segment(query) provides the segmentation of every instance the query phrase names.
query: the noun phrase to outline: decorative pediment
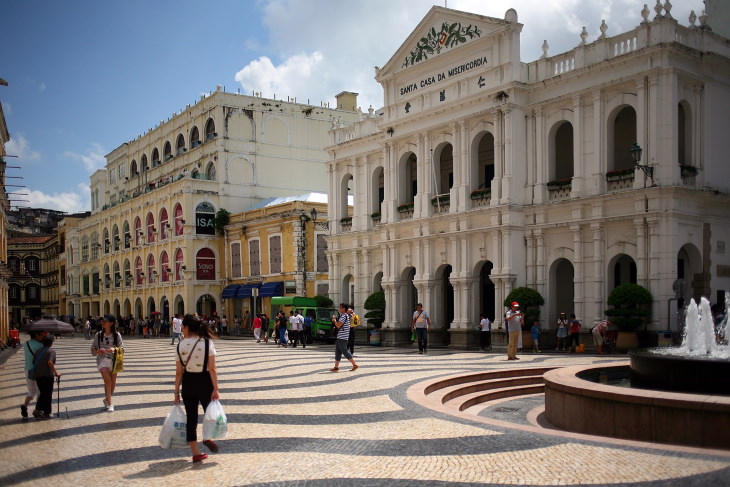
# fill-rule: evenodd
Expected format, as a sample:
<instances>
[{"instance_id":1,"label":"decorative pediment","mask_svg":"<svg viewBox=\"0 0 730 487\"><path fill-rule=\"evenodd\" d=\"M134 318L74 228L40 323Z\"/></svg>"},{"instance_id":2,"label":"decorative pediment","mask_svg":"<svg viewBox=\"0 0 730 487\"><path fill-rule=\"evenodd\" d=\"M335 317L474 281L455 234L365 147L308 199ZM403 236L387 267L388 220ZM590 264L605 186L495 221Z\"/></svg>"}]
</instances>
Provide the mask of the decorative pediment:
<instances>
[{"instance_id":1,"label":"decorative pediment","mask_svg":"<svg viewBox=\"0 0 730 487\"><path fill-rule=\"evenodd\" d=\"M509 21L446 8L434 6L427 14L387 63L378 71L378 77L415 66L423 62L479 39L483 38L516 22L516 13L512 16L512 10L508 11Z\"/></svg>"}]
</instances>

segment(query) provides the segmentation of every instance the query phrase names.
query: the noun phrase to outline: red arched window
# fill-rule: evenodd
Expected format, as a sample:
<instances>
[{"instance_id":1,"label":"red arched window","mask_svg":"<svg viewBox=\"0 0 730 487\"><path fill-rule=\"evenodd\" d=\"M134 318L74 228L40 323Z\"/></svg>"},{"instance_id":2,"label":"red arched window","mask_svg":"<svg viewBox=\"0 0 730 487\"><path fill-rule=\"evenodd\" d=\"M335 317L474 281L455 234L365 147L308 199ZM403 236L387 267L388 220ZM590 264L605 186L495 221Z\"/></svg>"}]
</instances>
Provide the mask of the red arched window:
<instances>
[{"instance_id":1,"label":"red arched window","mask_svg":"<svg viewBox=\"0 0 730 487\"><path fill-rule=\"evenodd\" d=\"M170 280L171 270L169 267L169 258L167 252L163 251L160 257L160 266L161 282L167 282Z\"/></svg>"},{"instance_id":2,"label":"red arched window","mask_svg":"<svg viewBox=\"0 0 730 487\"><path fill-rule=\"evenodd\" d=\"M152 213L148 213L146 220L146 237L147 243L152 243L155 241L155 237L156 229L154 225L154 217Z\"/></svg>"},{"instance_id":3,"label":"red arched window","mask_svg":"<svg viewBox=\"0 0 730 487\"><path fill-rule=\"evenodd\" d=\"M177 204L174 210L174 235L177 236L183 235L184 229L185 220L183 218L183 211L181 205Z\"/></svg>"},{"instance_id":4,"label":"red arched window","mask_svg":"<svg viewBox=\"0 0 730 487\"><path fill-rule=\"evenodd\" d=\"M184 266L183 261L184 263L184 257L183 252L179 247L175 252L175 280L182 280L183 276Z\"/></svg>"},{"instance_id":5,"label":"red arched window","mask_svg":"<svg viewBox=\"0 0 730 487\"><path fill-rule=\"evenodd\" d=\"M136 217L134 223L134 228L135 236L134 234L135 242L135 246L140 246L141 237L143 236L141 220L139 217Z\"/></svg>"},{"instance_id":6,"label":"red arched window","mask_svg":"<svg viewBox=\"0 0 730 487\"><path fill-rule=\"evenodd\" d=\"M144 274L142 266L142 261L141 257L138 256L135 260L135 276L136 284L139 286L143 285Z\"/></svg>"},{"instance_id":7,"label":"red arched window","mask_svg":"<svg viewBox=\"0 0 730 487\"><path fill-rule=\"evenodd\" d=\"M196 255L196 278L199 280L215 280L215 254L210 248L202 248Z\"/></svg>"},{"instance_id":8,"label":"red arched window","mask_svg":"<svg viewBox=\"0 0 730 487\"><path fill-rule=\"evenodd\" d=\"M165 240L168 238L169 222L168 212L167 212L166 208L163 208L160 213L160 239Z\"/></svg>"},{"instance_id":9,"label":"red arched window","mask_svg":"<svg viewBox=\"0 0 730 487\"><path fill-rule=\"evenodd\" d=\"M155 268L155 260L153 255L149 253L147 260L147 268L146 272L147 272L148 283L151 284L155 283L155 277L157 272Z\"/></svg>"}]
</instances>

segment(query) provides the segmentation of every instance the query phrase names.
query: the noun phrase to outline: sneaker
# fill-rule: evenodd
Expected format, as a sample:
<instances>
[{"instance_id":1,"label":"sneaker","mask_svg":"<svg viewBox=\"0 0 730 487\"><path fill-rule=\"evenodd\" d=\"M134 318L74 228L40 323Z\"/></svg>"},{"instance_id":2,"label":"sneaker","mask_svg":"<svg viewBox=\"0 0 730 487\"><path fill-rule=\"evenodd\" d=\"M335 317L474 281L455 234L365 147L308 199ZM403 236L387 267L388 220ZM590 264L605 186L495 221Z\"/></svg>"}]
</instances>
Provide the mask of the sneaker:
<instances>
[{"instance_id":1,"label":"sneaker","mask_svg":"<svg viewBox=\"0 0 730 487\"><path fill-rule=\"evenodd\" d=\"M209 439L202 442L211 452L216 453L220 450L219 449L216 443Z\"/></svg>"},{"instance_id":2,"label":"sneaker","mask_svg":"<svg viewBox=\"0 0 730 487\"><path fill-rule=\"evenodd\" d=\"M108 405L107 410L107 412L114 412L114 406L112 405Z\"/></svg>"},{"instance_id":3,"label":"sneaker","mask_svg":"<svg viewBox=\"0 0 730 487\"><path fill-rule=\"evenodd\" d=\"M21 416L25 419L29 418L28 417L28 410L26 405L22 405L20 406L21 412Z\"/></svg>"},{"instance_id":4,"label":"sneaker","mask_svg":"<svg viewBox=\"0 0 730 487\"><path fill-rule=\"evenodd\" d=\"M193 455L192 460L194 462L200 462L208 458L208 455L205 453L204 453L197 455Z\"/></svg>"}]
</instances>

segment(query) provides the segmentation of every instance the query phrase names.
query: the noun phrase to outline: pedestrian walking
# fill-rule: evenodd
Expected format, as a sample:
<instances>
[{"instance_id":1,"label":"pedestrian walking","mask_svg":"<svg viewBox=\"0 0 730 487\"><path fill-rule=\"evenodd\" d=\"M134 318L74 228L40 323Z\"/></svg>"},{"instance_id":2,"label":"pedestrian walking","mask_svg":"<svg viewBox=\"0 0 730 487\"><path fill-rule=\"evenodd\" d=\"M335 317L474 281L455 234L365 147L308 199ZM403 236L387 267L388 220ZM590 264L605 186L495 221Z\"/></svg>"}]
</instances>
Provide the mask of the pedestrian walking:
<instances>
[{"instance_id":1,"label":"pedestrian walking","mask_svg":"<svg viewBox=\"0 0 730 487\"><path fill-rule=\"evenodd\" d=\"M220 322L221 336L227 336L229 335L228 328L228 321L226 316L225 314L221 316Z\"/></svg>"},{"instance_id":2,"label":"pedestrian walking","mask_svg":"<svg viewBox=\"0 0 730 487\"><path fill-rule=\"evenodd\" d=\"M430 317L427 311L423 309L422 303L418 303L416 309L413 314L412 325L412 329L416 332L419 350L420 355L421 354L427 353L428 338L428 334L431 324Z\"/></svg>"},{"instance_id":3,"label":"pedestrian walking","mask_svg":"<svg viewBox=\"0 0 730 487\"><path fill-rule=\"evenodd\" d=\"M207 324L190 315L185 315L182 324L185 338L177 345L177 353L174 398L174 404L179 404L181 397L185 408L187 420L186 429L186 440L191 450L193 462L200 462L209 456L205 453L201 453L197 441L198 405L200 404L205 412L211 401L220 400L218 385L216 362L215 358L217 353ZM216 453L219 449L218 445L210 439L203 438L203 443L211 452Z\"/></svg>"},{"instance_id":4,"label":"pedestrian walking","mask_svg":"<svg viewBox=\"0 0 730 487\"><path fill-rule=\"evenodd\" d=\"M84 328L83 326L84 331L84 335L87 340L91 339L91 316L87 316L89 317L84 321Z\"/></svg>"},{"instance_id":5,"label":"pedestrian walking","mask_svg":"<svg viewBox=\"0 0 730 487\"><path fill-rule=\"evenodd\" d=\"M36 381L29 373L34 367L34 360L39 350L43 349L43 338L47 335L47 331L34 331L30 333L30 339L25 342L24 351L25 364L24 371L26 381L27 393L24 402L20 407L21 411L21 416L25 421L28 417L28 407L32 401L38 397L40 392Z\"/></svg>"},{"instance_id":6,"label":"pedestrian walking","mask_svg":"<svg viewBox=\"0 0 730 487\"><path fill-rule=\"evenodd\" d=\"M519 303L515 301L511 303L511 308L506 312L505 317L507 323L508 339L508 351L507 356L508 360L519 360L517 353L518 342L521 335L522 325L524 322L524 315L519 309Z\"/></svg>"},{"instance_id":7,"label":"pedestrian walking","mask_svg":"<svg viewBox=\"0 0 730 487\"><path fill-rule=\"evenodd\" d=\"M298 346L299 332L299 321L296 314L294 310L291 310L289 320L289 337L290 347L294 348Z\"/></svg>"},{"instance_id":8,"label":"pedestrian walking","mask_svg":"<svg viewBox=\"0 0 730 487\"><path fill-rule=\"evenodd\" d=\"M350 317L346 310L348 306L344 303L339 304L339 318L335 315L332 316L333 325L337 330L335 346L335 362L334 366L331 370L331 372L335 372L339 371L339 365L342 356L349 360L352 366L351 371L356 371L359 367L347 348L347 344L349 336L350 326Z\"/></svg>"},{"instance_id":9,"label":"pedestrian walking","mask_svg":"<svg viewBox=\"0 0 730 487\"><path fill-rule=\"evenodd\" d=\"M114 316L110 315L105 315L102 319L102 330L98 331L92 341L91 351L92 355L96 356L97 367L103 379L105 396L103 402L105 409L109 412L114 412L113 399L113 395L115 390L117 378L117 374L113 372L113 363L117 347L123 347L123 342L121 334L117 332L115 324L116 320Z\"/></svg>"},{"instance_id":10,"label":"pedestrian walking","mask_svg":"<svg viewBox=\"0 0 730 487\"><path fill-rule=\"evenodd\" d=\"M52 348L54 340L53 335L46 335L42 340L43 347L36 353L33 371L39 394L35 410L33 412L34 417L42 419L48 419L52 417L52 401L54 377L60 378L61 375L55 367L56 357L56 352Z\"/></svg>"},{"instance_id":11,"label":"pedestrian walking","mask_svg":"<svg viewBox=\"0 0 730 487\"><path fill-rule=\"evenodd\" d=\"M480 321L479 325L480 333L480 343L482 351L491 351L491 322L483 312L480 316Z\"/></svg>"},{"instance_id":12,"label":"pedestrian walking","mask_svg":"<svg viewBox=\"0 0 730 487\"><path fill-rule=\"evenodd\" d=\"M287 325L288 321L283 311L281 311L280 316L278 321L279 327L278 334L279 332L279 346L287 347Z\"/></svg>"},{"instance_id":13,"label":"pedestrian walking","mask_svg":"<svg viewBox=\"0 0 730 487\"><path fill-rule=\"evenodd\" d=\"M180 318L180 314L175 314L172 323L171 341L171 345L175 345L175 339L177 338L179 344L182 338L182 319Z\"/></svg>"},{"instance_id":14,"label":"pedestrian walking","mask_svg":"<svg viewBox=\"0 0 730 487\"><path fill-rule=\"evenodd\" d=\"M260 314L258 314L254 317L253 322L253 328L254 336L256 339L256 343L260 343L261 339L260 336L261 334L262 322Z\"/></svg>"},{"instance_id":15,"label":"pedestrian walking","mask_svg":"<svg viewBox=\"0 0 730 487\"><path fill-rule=\"evenodd\" d=\"M269 328L270 320L267 314L262 312L261 316L261 320L262 324L261 328L262 338L265 344L269 341L268 340Z\"/></svg>"}]
</instances>

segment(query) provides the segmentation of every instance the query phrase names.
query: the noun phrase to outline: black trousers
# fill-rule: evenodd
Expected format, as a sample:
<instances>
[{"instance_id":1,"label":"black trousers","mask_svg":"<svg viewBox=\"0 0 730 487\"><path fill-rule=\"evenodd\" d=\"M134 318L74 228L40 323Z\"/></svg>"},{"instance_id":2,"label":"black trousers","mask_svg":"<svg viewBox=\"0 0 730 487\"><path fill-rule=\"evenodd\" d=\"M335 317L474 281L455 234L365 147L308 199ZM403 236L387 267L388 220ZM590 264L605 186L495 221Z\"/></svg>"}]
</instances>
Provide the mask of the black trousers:
<instances>
[{"instance_id":1,"label":"black trousers","mask_svg":"<svg viewBox=\"0 0 730 487\"><path fill-rule=\"evenodd\" d=\"M39 391L39 395L36 406L36 410L40 411L49 416L52 412L52 397L53 393L54 377L50 376L51 377L37 377L36 381Z\"/></svg>"},{"instance_id":2,"label":"black trousers","mask_svg":"<svg viewBox=\"0 0 730 487\"><path fill-rule=\"evenodd\" d=\"M480 334L480 344L482 349L487 349L485 348L491 347L491 331L481 331Z\"/></svg>"},{"instance_id":3,"label":"black trousers","mask_svg":"<svg viewBox=\"0 0 730 487\"><path fill-rule=\"evenodd\" d=\"M208 371L197 373L184 372L182 380L182 397L187 419L186 432L186 441L197 441L198 409L198 404L202 405L204 413L210 403L213 390L212 380Z\"/></svg>"}]
</instances>

